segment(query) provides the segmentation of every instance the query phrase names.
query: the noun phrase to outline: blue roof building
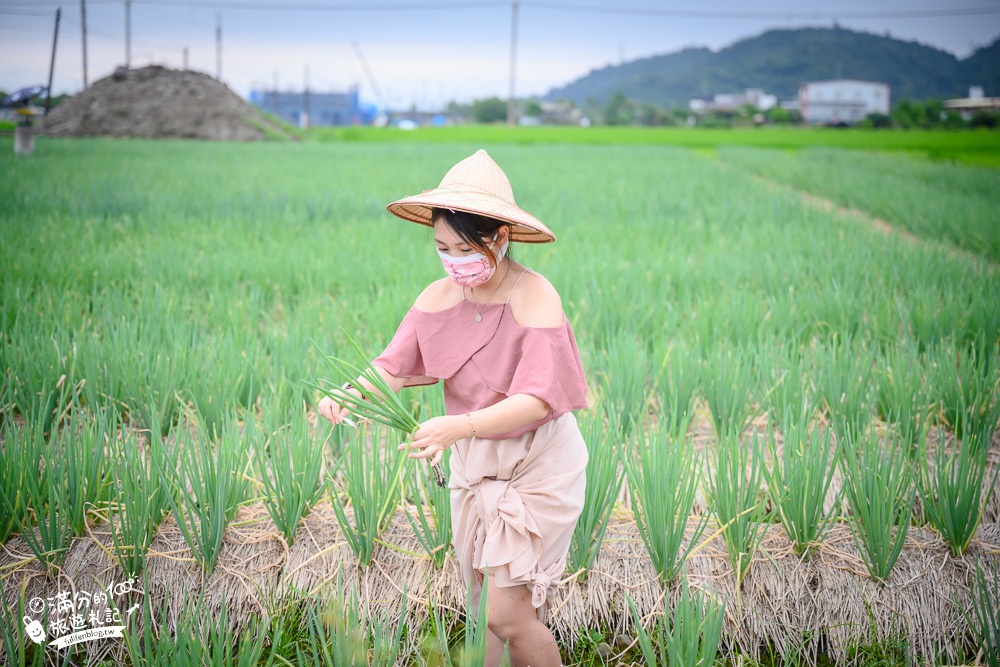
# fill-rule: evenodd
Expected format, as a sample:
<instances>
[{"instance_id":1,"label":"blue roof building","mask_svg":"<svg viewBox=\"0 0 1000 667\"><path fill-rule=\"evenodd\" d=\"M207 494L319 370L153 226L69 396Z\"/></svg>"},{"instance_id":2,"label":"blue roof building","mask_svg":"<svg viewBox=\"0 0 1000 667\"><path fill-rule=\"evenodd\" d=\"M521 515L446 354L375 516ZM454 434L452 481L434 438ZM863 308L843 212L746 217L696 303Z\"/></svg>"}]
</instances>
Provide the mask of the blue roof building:
<instances>
[{"instance_id":1,"label":"blue roof building","mask_svg":"<svg viewBox=\"0 0 1000 667\"><path fill-rule=\"evenodd\" d=\"M376 109L369 105L362 105L359 100L358 90L356 86L345 93L324 93L311 91L297 92L287 92L252 90L248 100L256 106L279 117L289 123L300 127L309 126L335 126L372 125L376 115Z\"/></svg>"}]
</instances>

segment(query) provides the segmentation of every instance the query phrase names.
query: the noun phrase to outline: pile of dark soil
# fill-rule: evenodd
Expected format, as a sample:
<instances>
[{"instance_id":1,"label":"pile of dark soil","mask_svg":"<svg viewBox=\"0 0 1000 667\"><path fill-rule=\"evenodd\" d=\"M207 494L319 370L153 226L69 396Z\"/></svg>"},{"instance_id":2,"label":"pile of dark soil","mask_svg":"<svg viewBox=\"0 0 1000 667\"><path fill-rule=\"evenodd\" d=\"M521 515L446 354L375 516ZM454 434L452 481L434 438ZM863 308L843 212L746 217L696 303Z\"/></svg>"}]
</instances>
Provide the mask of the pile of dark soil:
<instances>
[{"instance_id":1,"label":"pile of dark soil","mask_svg":"<svg viewBox=\"0 0 1000 667\"><path fill-rule=\"evenodd\" d=\"M201 72L172 70L156 65L132 70L119 67L112 75L94 82L89 88L54 108L38 127L47 136L86 136L172 138L249 141L271 138L291 138L288 132L217 80Z\"/></svg>"}]
</instances>

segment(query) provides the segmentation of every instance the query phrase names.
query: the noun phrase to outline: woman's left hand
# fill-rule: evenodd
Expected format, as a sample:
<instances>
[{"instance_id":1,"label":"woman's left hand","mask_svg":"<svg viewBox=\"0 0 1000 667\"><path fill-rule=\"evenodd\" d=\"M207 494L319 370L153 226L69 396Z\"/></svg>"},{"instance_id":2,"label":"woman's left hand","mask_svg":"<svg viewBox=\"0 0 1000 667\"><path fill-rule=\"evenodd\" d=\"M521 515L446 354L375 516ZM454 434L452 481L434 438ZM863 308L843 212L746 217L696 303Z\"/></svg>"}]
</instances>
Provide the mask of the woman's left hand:
<instances>
[{"instance_id":1,"label":"woman's left hand","mask_svg":"<svg viewBox=\"0 0 1000 667\"><path fill-rule=\"evenodd\" d=\"M411 442L400 444L397 449L409 448L417 451L409 454L409 458L427 458L432 456L431 465L437 465L443 456L444 451L464 435L461 430L462 418L454 416L440 416L424 421L413 435Z\"/></svg>"}]
</instances>

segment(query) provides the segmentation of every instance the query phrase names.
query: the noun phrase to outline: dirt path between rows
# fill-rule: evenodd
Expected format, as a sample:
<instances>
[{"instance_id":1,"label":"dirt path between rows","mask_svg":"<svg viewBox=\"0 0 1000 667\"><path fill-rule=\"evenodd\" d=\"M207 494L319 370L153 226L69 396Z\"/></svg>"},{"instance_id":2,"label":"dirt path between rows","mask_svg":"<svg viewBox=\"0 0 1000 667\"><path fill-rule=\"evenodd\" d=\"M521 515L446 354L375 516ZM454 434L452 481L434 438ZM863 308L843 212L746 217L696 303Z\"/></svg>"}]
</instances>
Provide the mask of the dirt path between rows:
<instances>
[{"instance_id":1,"label":"dirt path between rows","mask_svg":"<svg viewBox=\"0 0 1000 667\"><path fill-rule=\"evenodd\" d=\"M811 207L845 217L851 217L859 220L870 227L887 235L895 235L914 246L921 245L936 247L954 258L984 265L990 274L996 273L1000 266L988 257L965 249L944 241L923 237L876 216L865 210L843 206L832 200L778 181L774 181L749 172L743 172L750 174L753 179L774 190L784 190L798 195Z\"/></svg>"}]
</instances>

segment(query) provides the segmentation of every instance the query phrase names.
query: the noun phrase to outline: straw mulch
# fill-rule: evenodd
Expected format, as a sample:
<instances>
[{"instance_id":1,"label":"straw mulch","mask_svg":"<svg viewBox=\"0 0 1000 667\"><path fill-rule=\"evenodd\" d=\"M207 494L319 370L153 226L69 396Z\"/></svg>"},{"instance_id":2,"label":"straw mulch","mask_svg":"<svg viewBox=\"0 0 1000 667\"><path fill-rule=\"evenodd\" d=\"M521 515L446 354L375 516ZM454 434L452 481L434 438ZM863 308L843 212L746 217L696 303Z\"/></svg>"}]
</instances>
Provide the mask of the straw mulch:
<instances>
[{"instance_id":1,"label":"straw mulch","mask_svg":"<svg viewBox=\"0 0 1000 667\"><path fill-rule=\"evenodd\" d=\"M976 537L964 557L958 559L930 529L911 528L902 553L887 582L879 586L869 579L847 523L835 523L817 553L807 562L797 558L780 525L768 525L762 545L738 592L721 535L702 545L686 564L690 584L727 600L724 648L755 656L766 646L813 662L824 652L837 662L848 662L852 644L904 639L912 658L957 660L969 646L970 585L978 558L988 569L1000 564L1000 494L993 494ZM329 601L335 598L338 574L345 590L360 597L362 620L373 616L392 622L398 618L405 593L407 627L418 627L430 619L430 604L446 609L449 624L458 622L465 609L465 587L452 554L438 571L425 556L401 507L376 549L371 566L363 571L343 538L333 510L326 498L305 517L289 549L262 504L242 507L225 534L225 542L214 573L206 577L192 555L171 515L161 523L148 555L146 590L115 600L123 611L146 595L159 614L158 625L173 628L200 593L204 595L200 618L215 618L224 603L236 631L252 617L267 619L291 602L312 594ZM626 599L629 595L647 625L680 595L677 583L665 589L659 582L636 527L624 488L592 571L585 576L567 570L548 615L548 625L565 648L574 649L584 629L600 629L609 637L636 635ZM107 523L91 526L89 536L75 539L56 576L47 578L20 536L11 537L0 552L0 579L7 609L16 614L20 590L25 586L25 600L50 597L67 590L92 590L127 578L115 562ZM699 448L711 447L714 437L701 419L691 434ZM988 478L1000 463L1000 431L991 444ZM121 651L120 641L89 642L91 651ZM419 633L412 633L401 653L408 658L418 653ZM143 633L141 620L127 623ZM703 539L716 531L711 521ZM752 428L767 428L761 419Z\"/></svg>"},{"instance_id":2,"label":"straw mulch","mask_svg":"<svg viewBox=\"0 0 1000 667\"><path fill-rule=\"evenodd\" d=\"M969 636L963 613L971 612L969 586L976 557L991 566L1000 560L1000 524L983 525L966 557L957 560L932 532L913 528L889 581L879 587L867 577L847 525L837 524L812 560L799 561L779 525L769 526L762 547L738 594L721 537L715 537L686 563L691 584L728 599L724 640L728 647L754 655L767 644L812 660L825 651L836 661L846 660L851 642L905 637L914 656L957 658ZM342 537L331 507L325 501L306 517L290 550L285 546L262 506L245 507L230 530L215 573L206 578L193 560L175 523L169 517L161 526L149 554L147 590L155 611L165 601L169 616L159 621L171 627L198 591L206 593L202 617L215 617L224 598L233 624L238 630L251 615L266 618L285 601L313 592L327 599L334 595L338 570L343 576L345 589L360 593L363 615L374 614L383 619L397 618L405 589L407 622L413 627L429 620L429 604L443 605L459 614L465 607L465 592L454 558L448 559L443 570L435 570L422 552L401 509L383 539L390 546L378 546L372 565L363 572ZM646 621L664 610L664 594L673 602L679 593L676 584L665 591L657 579L630 513L617 509L592 572L584 581L567 572L547 621L562 644L572 648L584 627L635 636L625 596L630 596ZM25 599L53 596L72 587L85 591L124 577L110 556L110 537L106 525L94 527L89 537L76 539L56 578L47 580L35 563L4 567L31 555L19 536L8 541L0 558L8 609L14 609L22 584L26 585ZM418 653L413 637L403 655Z\"/></svg>"}]
</instances>

